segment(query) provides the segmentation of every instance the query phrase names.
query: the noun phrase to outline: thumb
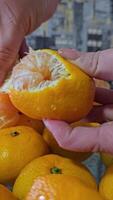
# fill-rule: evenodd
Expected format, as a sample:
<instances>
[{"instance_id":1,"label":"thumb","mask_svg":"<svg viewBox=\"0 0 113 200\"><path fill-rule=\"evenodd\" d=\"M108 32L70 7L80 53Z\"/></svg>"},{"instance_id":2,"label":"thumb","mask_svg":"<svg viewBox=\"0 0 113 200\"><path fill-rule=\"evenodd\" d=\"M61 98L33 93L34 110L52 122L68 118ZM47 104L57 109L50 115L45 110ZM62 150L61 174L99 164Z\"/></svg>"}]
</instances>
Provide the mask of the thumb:
<instances>
[{"instance_id":1,"label":"thumb","mask_svg":"<svg viewBox=\"0 0 113 200\"><path fill-rule=\"evenodd\" d=\"M0 85L2 84L9 70L11 70L11 69L15 63L21 45L24 37L24 33L22 33L15 25L13 26L8 26L10 27L1 26L0 35Z\"/></svg>"}]
</instances>

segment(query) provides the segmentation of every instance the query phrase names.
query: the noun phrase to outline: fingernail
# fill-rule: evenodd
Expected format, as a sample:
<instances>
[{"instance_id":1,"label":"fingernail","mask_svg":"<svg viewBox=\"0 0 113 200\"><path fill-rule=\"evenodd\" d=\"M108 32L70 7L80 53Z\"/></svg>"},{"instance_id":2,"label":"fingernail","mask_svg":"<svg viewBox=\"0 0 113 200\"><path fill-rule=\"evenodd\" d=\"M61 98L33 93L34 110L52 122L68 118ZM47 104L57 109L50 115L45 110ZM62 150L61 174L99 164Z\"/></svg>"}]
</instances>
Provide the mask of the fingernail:
<instances>
[{"instance_id":1,"label":"fingernail","mask_svg":"<svg viewBox=\"0 0 113 200\"><path fill-rule=\"evenodd\" d=\"M63 52L63 49L59 49L58 52L60 54L64 53Z\"/></svg>"},{"instance_id":2,"label":"fingernail","mask_svg":"<svg viewBox=\"0 0 113 200\"><path fill-rule=\"evenodd\" d=\"M51 124L49 122L51 121L47 119L43 119L44 124L46 125Z\"/></svg>"}]
</instances>

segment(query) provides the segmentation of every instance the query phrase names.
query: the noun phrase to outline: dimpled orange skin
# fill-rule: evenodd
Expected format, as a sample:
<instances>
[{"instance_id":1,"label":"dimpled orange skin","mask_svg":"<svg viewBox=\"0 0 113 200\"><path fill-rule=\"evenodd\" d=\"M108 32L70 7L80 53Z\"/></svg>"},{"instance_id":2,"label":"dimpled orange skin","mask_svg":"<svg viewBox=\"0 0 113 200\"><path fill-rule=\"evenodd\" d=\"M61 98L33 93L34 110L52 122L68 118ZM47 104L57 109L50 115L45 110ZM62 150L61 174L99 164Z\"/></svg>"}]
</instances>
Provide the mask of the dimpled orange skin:
<instances>
[{"instance_id":1,"label":"dimpled orange skin","mask_svg":"<svg viewBox=\"0 0 113 200\"><path fill-rule=\"evenodd\" d=\"M16 125L19 120L20 117L19 112L12 104L8 95L8 94L0 92L0 128L5 128Z\"/></svg>"},{"instance_id":2,"label":"dimpled orange skin","mask_svg":"<svg viewBox=\"0 0 113 200\"><path fill-rule=\"evenodd\" d=\"M100 182L99 187L100 194L107 200L113 200L113 164L111 164L107 169L105 173Z\"/></svg>"},{"instance_id":3,"label":"dimpled orange skin","mask_svg":"<svg viewBox=\"0 0 113 200\"><path fill-rule=\"evenodd\" d=\"M5 128L0 130L0 182L2 183L6 183L14 181L15 179L26 164L27 164L34 159L42 155L44 155L48 153L49 152L47 144L45 142L40 134L39 134L33 129L29 127L25 126L14 126L16 127Z\"/></svg>"},{"instance_id":4,"label":"dimpled orange skin","mask_svg":"<svg viewBox=\"0 0 113 200\"><path fill-rule=\"evenodd\" d=\"M46 175L48 176L39 177L36 179L30 191L25 199L26 200L42 200L40 199L49 200L104 200L97 191L94 190L86 185L80 180L77 178L73 176L63 175L57 175L51 176L53 175Z\"/></svg>"},{"instance_id":5,"label":"dimpled orange skin","mask_svg":"<svg viewBox=\"0 0 113 200\"><path fill-rule=\"evenodd\" d=\"M58 176L59 172L62 175L70 175L75 176L79 178L88 186L96 190L97 188L97 186L94 178L90 173L84 166L84 165L78 163L70 159L64 158L60 156L53 154L49 154L36 159L31 162L27 165L25 167L21 172L17 178L14 185L13 190L14 193L16 197L17 197L20 199L24 199L26 195L30 189L35 179L39 176L43 176L51 174L54 176L55 172Z\"/></svg>"},{"instance_id":6,"label":"dimpled orange skin","mask_svg":"<svg viewBox=\"0 0 113 200\"><path fill-rule=\"evenodd\" d=\"M107 167L112 164L113 164L113 155L106 153L101 153L100 156L101 154L101 158L106 167Z\"/></svg>"},{"instance_id":7,"label":"dimpled orange skin","mask_svg":"<svg viewBox=\"0 0 113 200\"><path fill-rule=\"evenodd\" d=\"M15 197L14 197L13 193L12 193L4 186L0 184L0 200L19 200Z\"/></svg>"},{"instance_id":8,"label":"dimpled orange skin","mask_svg":"<svg viewBox=\"0 0 113 200\"><path fill-rule=\"evenodd\" d=\"M38 131L38 133L42 134L43 130L44 130L44 126L43 122L35 119L33 119L21 113L20 116L19 120L17 124L18 125L20 125L29 126L33 128L37 131Z\"/></svg>"},{"instance_id":9,"label":"dimpled orange skin","mask_svg":"<svg viewBox=\"0 0 113 200\"><path fill-rule=\"evenodd\" d=\"M22 90L20 91L13 88L13 85L11 86L9 94L12 102L15 106L16 107L25 114L32 118L41 120L41 119L45 118L61 120L72 122L77 121L87 115L91 109L92 108L95 91L95 85L93 80L87 75L83 72L75 65L66 60L59 55L56 51L50 50L41 50L45 53L46 52L52 55L55 55L58 60L63 64L70 74L70 76L65 78L60 79L57 84L57 85L49 87L44 88L44 89L39 91L39 90L32 91Z\"/></svg>"}]
</instances>

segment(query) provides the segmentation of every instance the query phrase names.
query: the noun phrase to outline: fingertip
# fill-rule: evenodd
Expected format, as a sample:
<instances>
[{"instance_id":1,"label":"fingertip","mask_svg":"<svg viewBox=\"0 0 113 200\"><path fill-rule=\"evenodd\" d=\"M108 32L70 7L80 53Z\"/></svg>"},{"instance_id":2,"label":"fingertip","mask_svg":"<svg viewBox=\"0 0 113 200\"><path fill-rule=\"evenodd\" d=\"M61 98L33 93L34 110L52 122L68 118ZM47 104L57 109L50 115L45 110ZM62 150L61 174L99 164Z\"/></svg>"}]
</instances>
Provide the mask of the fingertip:
<instances>
[{"instance_id":1,"label":"fingertip","mask_svg":"<svg viewBox=\"0 0 113 200\"><path fill-rule=\"evenodd\" d=\"M44 119L43 120L43 121L46 127L48 127L51 123L52 120Z\"/></svg>"},{"instance_id":2,"label":"fingertip","mask_svg":"<svg viewBox=\"0 0 113 200\"><path fill-rule=\"evenodd\" d=\"M58 52L60 54L64 53L63 52L63 49L59 49Z\"/></svg>"}]
</instances>

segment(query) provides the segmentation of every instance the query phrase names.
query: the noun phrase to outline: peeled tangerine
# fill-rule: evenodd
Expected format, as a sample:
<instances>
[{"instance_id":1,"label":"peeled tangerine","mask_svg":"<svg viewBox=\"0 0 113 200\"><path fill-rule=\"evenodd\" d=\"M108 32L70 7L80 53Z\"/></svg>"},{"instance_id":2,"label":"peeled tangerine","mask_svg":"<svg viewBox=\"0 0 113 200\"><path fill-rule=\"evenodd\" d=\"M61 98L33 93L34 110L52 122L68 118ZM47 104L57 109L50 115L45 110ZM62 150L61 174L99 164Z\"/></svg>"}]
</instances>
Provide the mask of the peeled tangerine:
<instances>
[{"instance_id":1,"label":"peeled tangerine","mask_svg":"<svg viewBox=\"0 0 113 200\"><path fill-rule=\"evenodd\" d=\"M41 119L46 118L64 120L70 122L77 121L87 115L91 108L92 108L95 91L95 85L93 80L76 66L76 65L71 63L60 56L56 51L50 50L39 50L35 51L31 50L29 54L22 59L14 68L10 79L9 90L10 99L15 106L17 108L23 113L32 118L37 119Z\"/></svg>"},{"instance_id":2,"label":"peeled tangerine","mask_svg":"<svg viewBox=\"0 0 113 200\"><path fill-rule=\"evenodd\" d=\"M24 199L26 195L29 191L33 184L33 183L37 177L41 176L45 176L51 174L53 177L55 174L60 175L69 175L77 177L84 182L87 186L93 188L95 191L97 188L95 180L88 170L81 164L79 164L70 159L64 158L60 156L53 154L54 155L50 154L35 159L35 160L32 161L27 165L25 167L21 172L17 178L14 185L13 190L14 193L16 197L17 197L20 199ZM65 184L64 187L65 189Z\"/></svg>"},{"instance_id":3,"label":"peeled tangerine","mask_svg":"<svg viewBox=\"0 0 113 200\"><path fill-rule=\"evenodd\" d=\"M48 176L39 177L36 179L30 191L25 199L26 200L104 200L97 191L91 188L86 185L79 179L73 176L65 175L46 175Z\"/></svg>"}]
</instances>

